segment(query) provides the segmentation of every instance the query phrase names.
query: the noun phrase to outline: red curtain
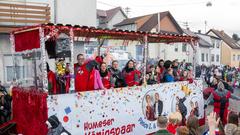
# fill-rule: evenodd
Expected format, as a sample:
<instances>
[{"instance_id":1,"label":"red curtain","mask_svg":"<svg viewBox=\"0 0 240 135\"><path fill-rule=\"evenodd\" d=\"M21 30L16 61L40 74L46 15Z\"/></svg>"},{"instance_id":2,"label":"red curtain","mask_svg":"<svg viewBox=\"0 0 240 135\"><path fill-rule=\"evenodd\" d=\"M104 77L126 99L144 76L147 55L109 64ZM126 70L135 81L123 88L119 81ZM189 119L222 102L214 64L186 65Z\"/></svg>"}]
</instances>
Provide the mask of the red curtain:
<instances>
[{"instance_id":1,"label":"red curtain","mask_svg":"<svg viewBox=\"0 0 240 135\"><path fill-rule=\"evenodd\" d=\"M27 89L18 88L14 87L12 92L13 96L13 100L12 104L13 108L13 121L17 123L17 132L26 135L46 135L48 131L47 126L45 123L46 122L48 118L47 99L47 94L38 90L34 89L36 88Z\"/></svg>"},{"instance_id":2,"label":"red curtain","mask_svg":"<svg viewBox=\"0 0 240 135\"><path fill-rule=\"evenodd\" d=\"M38 30L34 30L26 32L19 33L14 35L15 39L15 50L16 52L20 52L22 51L36 49L36 48L40 48L40 41L39 30L37 29Z\"/></svg>"}]
</instances>

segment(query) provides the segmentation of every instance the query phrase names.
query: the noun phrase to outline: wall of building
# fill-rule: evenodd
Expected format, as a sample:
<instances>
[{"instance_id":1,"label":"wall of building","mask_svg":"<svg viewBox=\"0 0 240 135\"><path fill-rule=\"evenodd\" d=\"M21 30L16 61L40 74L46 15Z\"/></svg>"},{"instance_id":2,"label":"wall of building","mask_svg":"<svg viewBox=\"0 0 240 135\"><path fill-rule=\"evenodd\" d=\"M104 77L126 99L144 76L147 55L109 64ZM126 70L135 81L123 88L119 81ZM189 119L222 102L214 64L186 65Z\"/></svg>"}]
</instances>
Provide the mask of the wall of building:
<instances>
[{"instance_id":1,"label":"wall of building","mask_svg":"<svg viewBox=\"0 0 240 135\"><path fill-rule=\"evenodd\" d=\"M216 44L212 47L214 48L211 48L211 65L218 65L218 67L221 63L220 61L221 59L221 50L220 45L221 41L216 39L212 39L212 44ZM214 57L214 61L212 61L212 54ZM217 62L217 57L219 57L218 61Z\"/></svg>"},{"instance_id":2,"label":"wall of building","mask_svg":"<svg viewBox=\"0 0 240 135\"><path fill-rule=\"evenodd\" d=\"M163 18L160 23L160 29L164 31L173 32L179 33L178 32L175 25L172 23L171 19L167 16ZM157 26L156 27L157 29Z\"/></svg>"},{"instance_id":3,"label":"wall of building","mask_svg":"<svg viewBox=\"0 0 240 135\"><path fill-rule=\"evenodd\" d=\"M125 19L126 19L126 18L121 11L119 11L115 14L117 15L114 15L112 19L108 22L108 28L110 29L115 28L112 26L116 24L119 23Z\"/></svg>"},{"instance_id":4,"label":"wall of building","mask_svg":"<svg viewBox=\"0 0 240 135\"><path fill-rule=\"evenodd\" d=\"M232 49L224 42L222 42L221 47L221 64L226 65L231 65L231 59L232 61L231 52Z\"/></svg>"},{"instance_id":5,"label":"wall of building","mask_svg":"<svg viewBox=\"0 0 240 135\"><path fill-rule=\"evenodd\" d=\"M4 83L6 83L4 78L5 76L5 66L8 64L12 63L11 59L10 61L5 61L4 56L6 55L10 55L11 53L11 47L9 38L9 34L0 34L0 70L1 68L0 73L0 80Z\"/></svg>"},{"instance_id":6,"label":"wall of building","mask_svg":"<svg viewBox=\"0 0 240 135\"><path fill-rule=\"evenodd\" d=\"M211 65L210 60L210 49L207 47L202 47L200 45L197 51L198 53L197 52L198 58L198 63L199 65L203 65L210 66ZM204 54L204 61L202 58L202 54Z\"/></svg>"},{"instance_id":7,"label":"wall of building","mask_svg":"<svg viewBox=\"0 0 240 135\"><path fill-rule=\"evenodd\" d=\"M51 9L51 22L55 23L70 24L75 25L75 24L80 25L92 26L96 26L96 4L96 0L26 0L26 2L33 2L48 3ZM55 22L55 18L56 18L56 22Z\"/></svg>"},{"instance_id":8,"label":"wall of building","mask_svg":"<svg viewBox=\"0 0 240 135\"><path fill-rule=\"evenodd\" d=\"M240 49L232 49L231 54L231 66L236 67L240 67ZM235 54L235 58L233 58L234 56Z\"/></svg>"}]
</instances>

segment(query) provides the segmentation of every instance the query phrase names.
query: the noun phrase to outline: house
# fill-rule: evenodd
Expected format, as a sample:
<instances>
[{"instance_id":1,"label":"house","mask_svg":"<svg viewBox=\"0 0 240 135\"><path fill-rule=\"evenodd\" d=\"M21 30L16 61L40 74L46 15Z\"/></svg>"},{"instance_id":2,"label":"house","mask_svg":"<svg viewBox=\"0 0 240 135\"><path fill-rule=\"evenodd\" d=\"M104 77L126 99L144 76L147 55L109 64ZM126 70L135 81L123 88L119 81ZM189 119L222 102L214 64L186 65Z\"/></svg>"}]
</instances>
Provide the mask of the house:
<instances>
[{"instance_id":1,"label":"house","mask_svg":"<svg viewBox=\"0 0 240 135\"><path fill-rule=\"evenodd\" d=\"M223 31L215 30L216 29L211 29L206 33L209 35L217 37L221 39L222 40L221 45L221 64L225 65L229 65L233 67L239 67L240 63L240 44L239 44Z\"/></svg>"},{"instance_id":2,"label":"house","mask_svg":"<svg viewBox=\"0 0 240 135\"><path fill-rule=\"evenodd\" d=\"M140 31L153 32L159 32L159 28L160 28L160 32L165 32L170 33L181 34L184 32L183 31L169 11L165 11L167 12L156 13L132 18L128 18L119 23L114 25L115 28L126 30ZM188 61L188 57L187 52L190 46L186 46L181 43L168 44L160 43L149 43L149 58L155 58L159 59L172 60L177 59L180 61L184 60ZM142 51L143 46L139 43L137 45L135 44L128 44L127 48L125 49L127 50L132 54L133 58L141 60L142 58Z\"/></svg>"},{"instance_id":3,"label":"house","mask_svg":"<svg viewBox=\"0 0 240 135\"><path fill-rule=\"evenodd\" d=\"M124 12L121 7L117 7L112 9L107 10L103 10L97 9L97 27L102 28L107 28L111 29L115 27L112 25L114 25L121 22L122 21L128 18L126 14Z\"/></svg>"},{"instance_id":4,"label":"house","mask_svg":"<svg viewBox=\"0 0 240 135\"><path fill-rule=\"evenodd\" d=\"M211 36L204 34L203 35L200 31L198 32L193 32L188 29L183 29L184 33L187 35L191 36L195 36L199 38L198 42L195 49L196 49L196 59L195 61L197 65L204 65L208 66L213 65L220 65L220 60L221 56L220 55L220 42L221 40L219 38ZM194 58L193 57L194 54L191 48L189 54L190 58Z\"/></svg>"},{"instance_id":5,"label":"house","mask_svg":"<svg viewBox=\"0 0 240 135\"><path fill-rule=\"evenodd\" d=\"M73 25L77 24L79 25L96 26L96 0L89 0L91 1L81 0L76 1L74 0L60 0L62 1L45 0L45 3L42 3L42 0L32 0L10 1L4 0L0 2L0 62L0 80L5 84L9 84L13 79L15 77L13 69L16 67L16 75L17 79L21 79L25 78L32 77L33 74L28 74L29 70L27 68L26 63L21 62L22 56L21 54L15 54L17 64L15 66L13 63L13 57L11 50L12 50L10 42L10 31L23 26L34 25L51 22L54 23L72 24ZM84 51L82 43L76 42L80 44L75 47L75 49L78 54L80 49Z\"/></svg>"},{"instance_id":6,"label":"house","mask_svg":"<svg viewBox=\"0 0 240 135\"><path fill-rule=\"evenodd\" d=\"M213 65L220 66L221 64L220 59L221 61L221 47L220 49L221 44L219 43L221 43L221 39L217 38L217 37L201 33L202 32L196 33L201 39L199 44L200 44L200 48L202 43L201 42L203 40L207 42L207 43L211 45L210 47L209 45L209 50L208 59L205 60L208 62L208 65Z\"/></svg>"}]
</instances>

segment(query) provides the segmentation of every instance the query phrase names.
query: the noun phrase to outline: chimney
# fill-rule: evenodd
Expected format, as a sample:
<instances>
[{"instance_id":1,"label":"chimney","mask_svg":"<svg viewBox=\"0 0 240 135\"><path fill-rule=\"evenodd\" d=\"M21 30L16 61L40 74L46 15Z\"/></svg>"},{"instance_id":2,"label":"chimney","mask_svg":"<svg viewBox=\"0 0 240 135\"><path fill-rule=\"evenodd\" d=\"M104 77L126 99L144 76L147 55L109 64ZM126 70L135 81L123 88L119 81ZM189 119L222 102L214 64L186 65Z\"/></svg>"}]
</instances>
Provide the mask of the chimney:
<instances>
[{"instance_id":1,"label":"chimney","mask_svg":"<svg viewBox=\"0 0 240 135\"><path fill-rule=\"evenodd\" d=\"M198 30L198 33L201 34L201 30Z\"/></svg>"},{"instance_id":2,"label":"chimney","mask_svg":"<svg viewBox=\"0 0 240 135\"><path fill-rule=\"evenodd\" d=\"M221 29L220 34L224 36L224 30L222 30Z\"/></svg>"}]
</instances>

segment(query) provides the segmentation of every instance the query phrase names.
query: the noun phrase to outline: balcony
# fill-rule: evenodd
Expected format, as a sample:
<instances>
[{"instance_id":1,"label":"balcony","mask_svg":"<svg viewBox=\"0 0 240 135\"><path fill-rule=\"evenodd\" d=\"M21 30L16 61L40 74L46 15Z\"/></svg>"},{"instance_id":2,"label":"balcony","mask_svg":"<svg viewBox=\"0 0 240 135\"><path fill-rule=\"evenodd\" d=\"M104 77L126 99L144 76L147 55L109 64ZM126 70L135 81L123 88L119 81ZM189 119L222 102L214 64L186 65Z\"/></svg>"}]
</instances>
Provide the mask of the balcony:
<instances>
[{"instance_id":1,"label":"balcony","mask_svg":"<svg viewBox=\"0 0 240 135\"><path fill-rule=\"evenodd\" d=\"M40 3L24 2L9 1L5 0L0 0L0 33L7 33L9 32L15 28L22 26L33 25L50 22L50 8L48 4L44 3Z\"/></svg>"}]
</instances>

